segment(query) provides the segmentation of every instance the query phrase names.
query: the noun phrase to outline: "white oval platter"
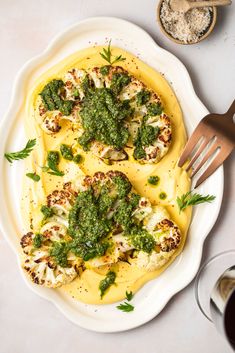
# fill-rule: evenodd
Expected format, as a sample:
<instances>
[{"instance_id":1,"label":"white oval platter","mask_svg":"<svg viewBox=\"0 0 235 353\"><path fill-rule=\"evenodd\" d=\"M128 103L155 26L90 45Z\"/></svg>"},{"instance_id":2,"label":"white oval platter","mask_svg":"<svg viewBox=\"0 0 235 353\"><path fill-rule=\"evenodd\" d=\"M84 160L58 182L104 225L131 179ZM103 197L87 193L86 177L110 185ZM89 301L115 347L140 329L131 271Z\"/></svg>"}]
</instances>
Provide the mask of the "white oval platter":
<instances>
[{"instance_id":1,"label":"white oval platter","mask_svg":"<svg viewBox=\"0 0 235 353\"><path fill-rule=\"evenodd\" d=\"M23 162L15 162L11 167L4 157L4 151L19 150L25 143L26 139L23 127L23 118L21 110L27 93L38 76L70 54L92 45L104 45L108 39L112 39L112 45L122 48L134 54L150 66L162 73L171 85L181 105L187 130L189 135L202 117L209 113L195 94L190 77L184 65L174 56L158 46L146 32L137 26L121 19L108 17L96 17L87 19L72 26L56 37L42 54L26 63L16 78L9 110L1 122L0 139L0 168L1 172L0 187L0 229L17 255L20 268L19 252L20 254L19 236L22 232L23 227L20 215L20 203L21 181L23 173ZM74 323L84 328L99 332L113 332L124 331L144 324L159 314L171 297L189 284L197 273L201 260L203 244L206 237L216 221L220 208L223 192L223 167L220 167L198 190L197 192L216 195L216 200L211 204L204 204L194 208L193 217L185 247L182 253L174 262L161 276L145 285L135 296L133 300L135 310L130 313L124 313L116 309L116 304L99 306L80 303L67 296L59 289L55 290L37 286L27 279L21 270L22 275L30 289L42 297L54 303L63 314Z\"/></svg>"}]
</instances>

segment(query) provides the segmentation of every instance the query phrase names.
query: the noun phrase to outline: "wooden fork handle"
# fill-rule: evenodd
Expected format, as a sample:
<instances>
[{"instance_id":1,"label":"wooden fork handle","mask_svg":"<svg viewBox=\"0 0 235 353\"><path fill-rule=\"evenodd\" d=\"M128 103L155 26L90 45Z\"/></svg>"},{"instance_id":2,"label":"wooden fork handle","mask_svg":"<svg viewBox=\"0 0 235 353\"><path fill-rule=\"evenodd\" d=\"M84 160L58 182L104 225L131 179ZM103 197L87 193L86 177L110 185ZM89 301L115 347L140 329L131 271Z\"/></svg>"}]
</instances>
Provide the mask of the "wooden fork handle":
<instances>
[{"instance_id":1,"label":"wooden fork handle","mask_svg":"<svg viewBox=\"0 0 235 353\"><path fill-rule=\"evenodd\" d=\"M235 120L233 120L233 118L235 114L235 99L232 104L228 110L226 114L228 117L229 119L230 117L235 124Z\"/></svg>"},{"instance_id":2,"label":"wooden fork handle","mask_svg":"<svg viewBox=\"0 0 235 353\"><path fill-rule=\"evenodd\" d=\"M202 1L190 2L189 5L190 3L190 8L204 7L207 6L218 6L231 5L232 1L230 0L212 0L208 1Z\"/></svg>"}]
</instances>

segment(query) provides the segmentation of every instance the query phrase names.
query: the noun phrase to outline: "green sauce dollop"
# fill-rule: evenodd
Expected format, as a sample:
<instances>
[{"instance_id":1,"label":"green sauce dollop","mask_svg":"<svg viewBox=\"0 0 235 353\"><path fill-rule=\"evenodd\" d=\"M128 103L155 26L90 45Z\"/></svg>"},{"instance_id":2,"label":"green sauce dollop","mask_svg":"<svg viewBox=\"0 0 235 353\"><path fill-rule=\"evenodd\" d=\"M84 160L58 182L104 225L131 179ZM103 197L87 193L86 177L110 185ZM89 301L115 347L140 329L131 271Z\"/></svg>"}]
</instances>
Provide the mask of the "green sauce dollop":
<instances>
[{"instance_id":1,"label":"green sauce dollop","mask_svg":"<svg viewBox=\"0 0 235 353\"><path fill-rule=\"evenodd\" d=\"M99 287L100 293L100 295L101 299L102 299L105 293L111 285L115 283L116 275L116 273L112 271L109 271L104 279L100 281Z\"/></svg>"},{"instance_id":2,"label":"green sauce dollop","mask_svg":"<svg viewBox=\"0 0 235 353\"><path fill-rule=\"evenodd\" d=\"M165 192L161 192L159 195L159 197L161 200L165 200L167 198L167 194Z\"/></svg>"},{"instance_id":3,"label":"green sauce dollop","mask_svg":"<svg viewBox=\"0 0 235 353\"><path fill-rule=\"evenodd\" d=\"M54 79L47 84L40 93L45 109L51 111L55 110L59 110L62 114L66 116L70 115L74 104L74 102L70 100L65 100L63 99L61 94L63 91L64 86L64 82L62 80L58 80Z\"/></svg>"},{"instance_id":4,"label":"green sauce dollop","mask_svg":"<svg viewBox=\"0 0 235 353\"><path fill-rule=\"evenodd\" d=\"M61 154L64 159L69 160L73 160L73 154L71 146L65 144L61 144L60 149Z\"/></svg>"},{"instance_id":5,"label":"green sauce dollop","mask_svg":"<svg viewBox=\"0 0 235 353\"><path fill-rule=\"evenodd\" d=\"M160 178L157 176L150 176L148 179L148 183L155 186L159 183Z\"/></svg>"}]
</instances>

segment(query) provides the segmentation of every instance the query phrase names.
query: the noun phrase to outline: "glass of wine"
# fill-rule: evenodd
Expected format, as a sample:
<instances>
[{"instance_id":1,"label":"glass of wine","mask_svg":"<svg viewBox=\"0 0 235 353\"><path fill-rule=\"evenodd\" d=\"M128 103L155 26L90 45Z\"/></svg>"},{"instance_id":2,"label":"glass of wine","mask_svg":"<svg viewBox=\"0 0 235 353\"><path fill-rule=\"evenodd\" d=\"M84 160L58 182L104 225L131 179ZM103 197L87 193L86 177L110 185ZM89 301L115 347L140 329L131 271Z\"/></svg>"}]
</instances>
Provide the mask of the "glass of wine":
<instances>
[{"instance_id":1,"label":"glass of wine","mask_svg":"<svg viewBox=\"0 0 235 353\"><path fill-rule=\"evenodd\" d=\"M228 341L233 349L235 351L235 250L230 250L221 253L213 257L201 267L197 275L195 283L195 294L197 303L201 311L207 319L214 323L218 330Z\"/></svg>"}]
</instances>

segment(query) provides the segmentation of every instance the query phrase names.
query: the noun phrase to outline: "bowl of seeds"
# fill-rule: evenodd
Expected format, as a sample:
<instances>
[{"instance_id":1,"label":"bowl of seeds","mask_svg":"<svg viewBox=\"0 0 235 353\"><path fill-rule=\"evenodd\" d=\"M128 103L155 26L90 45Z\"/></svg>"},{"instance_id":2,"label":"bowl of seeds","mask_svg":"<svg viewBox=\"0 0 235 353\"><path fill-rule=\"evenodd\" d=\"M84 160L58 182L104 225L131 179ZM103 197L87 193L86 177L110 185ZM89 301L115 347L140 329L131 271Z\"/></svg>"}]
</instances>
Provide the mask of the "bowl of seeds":
<instances>
[{"instance_id":1,"label":"bowl of seeds","mask_svg":"<svg viewBox=\"0 0 235 353\"><path fill-rule=\"evenodd\" d=\"M176 43L185 45L190 44L195 44L207 38L212 31L215 25L217 18L217 8L213 6L214 7L206 7L194 8L187 11L188 12L173 11L170 5L171 0L160 0L157 9L157 18L160 28L165 35L170 39Z\"/></svg>"}]
</instances>

